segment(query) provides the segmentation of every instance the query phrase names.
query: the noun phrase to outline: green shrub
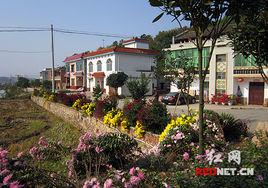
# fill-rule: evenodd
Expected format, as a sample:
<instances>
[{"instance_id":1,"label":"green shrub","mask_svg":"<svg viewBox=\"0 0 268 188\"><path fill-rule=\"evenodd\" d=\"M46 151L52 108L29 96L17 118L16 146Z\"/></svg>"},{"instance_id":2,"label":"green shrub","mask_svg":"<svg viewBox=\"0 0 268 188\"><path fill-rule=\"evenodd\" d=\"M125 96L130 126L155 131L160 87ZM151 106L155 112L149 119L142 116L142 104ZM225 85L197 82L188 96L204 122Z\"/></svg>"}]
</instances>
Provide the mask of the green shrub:
<instances>
[{"instance_id":1,"label":"green shrub","mask_svg":"<svg viewBox=\"0 0 268 188\"><path fill-rule=\"evenodd\" d=\"M144 99L147 92L149 91L148 86L150 82L149 77L145 77L147 76L143 73L140 78L141 79L130 80L132 81L127 82L127 86L131 95L133 99L138 100Z\"/></svg>"},{"instance_id":2,"label":"green shrub","mask_svg":"<svg viewBox=\"0 0 268 188\"><path fill-rule=\"evenodd\" d=\"M110 133L100 136L99 136L97 141L99 146L103 149L103 151L108 158L108 163L115 167L115 168L122 167L127 164L131 161L133 161L133 154L137 149L138 144L136 140L133 139L126 134L118 133Z\"/></svg>"},{"instance_id":3,"label":"green shrub","mask_svg":"<svg viewBox=\"0 0 268 188\"><path fill-rule=\"evenodd\" d=\"M246 124L247 123L239 119L236 119L233 115L224 113L222 113L219 117L220 124L222 127L224 134L225 140L228 141L237 141L241 139L241 137L244 137L248 135L248 129Z\"/></svg>"},{"instance_id":4,"label":"green shrub","mask_svg":"<svg viewBox=\"0 0 268 188\"><path fill-rule=\"evenodd\" d=\"M170 120L166 106L160 102L156 101L151 102L153 103L148 103L146 104L138 111L137 116L137 120L141 122L145 127L145 130L148 131L159 134L160 133L164 130L167 124Z\"/></svg>"}]
</instances>

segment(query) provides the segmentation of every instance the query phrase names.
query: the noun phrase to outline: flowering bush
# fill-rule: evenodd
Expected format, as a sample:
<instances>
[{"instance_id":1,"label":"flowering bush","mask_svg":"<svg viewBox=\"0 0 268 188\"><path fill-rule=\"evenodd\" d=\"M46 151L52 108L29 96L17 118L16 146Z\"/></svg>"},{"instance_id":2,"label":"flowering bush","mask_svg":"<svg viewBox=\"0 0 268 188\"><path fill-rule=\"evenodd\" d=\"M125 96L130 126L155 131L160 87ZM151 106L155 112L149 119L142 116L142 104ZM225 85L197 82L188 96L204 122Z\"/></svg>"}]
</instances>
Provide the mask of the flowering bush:
<instances>
[{"instance_id":1,"label":"flowering bush","mask_svg":"<svg viewBox=\"0 0 268 188\"><path fill-rule=\"evenodd\" d=\"M96 108L96 104L92 102L90 103L85 103L82 107L81 105L81 109L83 113L84 114L88 116L93 116L94 112Z\"/></svg>"},{"instance_id":2,"label":"flowering bush","mask_svg":"<svg viewBox=\"0 0 268 188\"><path fill-rule=\"evenodd\" d=\"M183 114L182 115L176 118L175 121L173 118L171 121L166 127L162 133L160 134L159 139L160 142L164 140L168 133L171 129L176 127L179 126L190 126L190 124L196 123L196 117L194 115L190 116L185 116L187 115Z\"/></svg>"},{"instance_id":3,"label":"flowering bush","mask_svg":"<svg viewBox=\"0 0 268 188\"><path fill-rule=\"evenodd\" d=\"M145 103L145 101L141 100L133 100L133 102L131 102L124 106L123 110L124 114L124 116L126 116L128 122L131 127L135 127L137 119L137 115L138 111L142 108Z\"/></svg>"},{"instance_id":4,"label":"flowering bush","mask_svg":"<svg viewBox=\"0 0 268 188\"><path fill-rule=\"evenodd\" d=\"M145 132L144 128L140 121L137 121L136 124L134 131L136 137L138 138L142 138L144 136Z\"/></svg>"},{"instance_id":5,"label":"flowering bush","mask_svg":"<svg viewBox=\"0 0 268 188\"><path fill-rule=\"evenodd\" d=\"M118 127L120 126L122 121L123 121L123 112L121 110L115 109L113 109L110 111L104 116L103 121L104 124L112 127Z\"/></svg>"},{"instance_id":6,"label":"flowering bush","mask_svg":"<svg viewBox=\"0 0 268 188\"><path fill-rule=\"evenodd\" d=\"M114 169L110 169L109 172L110 175L107 177L99 177L98 179L94 177L84 182L83 188L90 188L94 187L98 188L103 186L103 188L122 187L127 188L140 187L144 187L145 175L143 171L138 167L133 167L128 171L130 172L126 172Z\"/></svg>"},{"instance_id":7,"label":"flowering bush","mask_svg":"<svg viewBox=\"0 0 268 188\"><path fill-rule=\"evenodd\" d=\"M86 96L83 94L68 94L61 92L60 92L56 94L56 101L61 103L63 104L71 107L75 102L78 99L86 99Z\"/></svg>"},{"instance_id":8,"label":"flowering bush","mask_svg":"<svg viewBox=\"0 0 268 188\"><path fill-rule=\"evenodd\" d=\"M221 94L219 98L219 102L223 104L227 104L229 99L229 96L226 94Z\"/></svg>"},{"instance_id":9,"label":"flowering bush","mask_svg":"<svg viewBox=\"0 0 268 188\"><path fill-rule=\"evenodd\" d=\"M97 176L105 172L109 169L111 164L115 168L122 167L130 161L133 160L133 153L137 147L137 142L128 136L124 134L119 134L113 133L102 135L96 136L92 136L89 132L80 137L78 147L72 151L72 158L67 162L68 170L68 176L76 181L93 175Z\"/></svg>"},{"instance_id":10,"label":"flowering bush","mask_svg":"<svg viewBox=\"0 0 268 188\"><path fill-rule=\"evenodd\" d=\"M88 103L92 102L91 101L85 98L79 98L73 103L72 108L73 108L77 110L80 110L82 106L83 106Z\"/></svg>"}]
</instances>

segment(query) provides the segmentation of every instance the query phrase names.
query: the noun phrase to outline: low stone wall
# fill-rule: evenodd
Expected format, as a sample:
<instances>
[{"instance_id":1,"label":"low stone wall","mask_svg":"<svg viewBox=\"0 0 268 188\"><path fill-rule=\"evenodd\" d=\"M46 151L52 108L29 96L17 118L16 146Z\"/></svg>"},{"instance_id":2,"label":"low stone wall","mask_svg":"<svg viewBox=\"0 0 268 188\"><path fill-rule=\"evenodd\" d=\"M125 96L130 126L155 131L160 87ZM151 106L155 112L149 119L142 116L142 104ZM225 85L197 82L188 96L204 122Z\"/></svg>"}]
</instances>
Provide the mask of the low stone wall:
<instances>
[{"instance_id":1,"label":"low stone wall","mask_svg":"<svg viewBox=\"0 0 268 188\"><path fill-rule=\"evenodd\" d=\"M104 133L115 132L119 132L119 130L114 128L109 127L105 125L99 120L93 117L86 117L80 112L65 105L58 103L48 101L41 97L32 96L31 98L33 102L44 108L48 111L52 113L70 123L76 126L80 129L85 132L89 131L93 134ZM158 142L158 135L147 133L146 133L144 137L140 139L135 138L135 139L148 145L153 146L157 144ZM132 138L134 134L134 133L133 129L128 132L128 133Z\"/></svg>"}]
</instances>

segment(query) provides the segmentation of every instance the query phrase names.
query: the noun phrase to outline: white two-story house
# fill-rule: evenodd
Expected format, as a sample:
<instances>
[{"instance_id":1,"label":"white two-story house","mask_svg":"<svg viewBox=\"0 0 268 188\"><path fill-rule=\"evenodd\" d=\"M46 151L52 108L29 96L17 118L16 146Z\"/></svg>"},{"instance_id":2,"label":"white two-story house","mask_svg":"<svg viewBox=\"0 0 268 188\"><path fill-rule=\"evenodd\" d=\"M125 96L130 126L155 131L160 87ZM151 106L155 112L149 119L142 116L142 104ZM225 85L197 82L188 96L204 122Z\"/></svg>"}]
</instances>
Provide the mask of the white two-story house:
<instances>
[{"instance_id":1,"label":"white two-story house","mask_svg":"<svg viewBox=\"0 0 268 188\"><path fill-rule=\"evenodd\" d=\"M149 45L147 41L142 39L134 38L123 42L123 47L115 46L117 47L106 48L91 52L88 52L83 55L83 57L86 61L87 65L87 87L91 92L98 84L104 90L106 94L109 94L111 90L106 84L107 83L106 79L110 74L119 72L123 72L129 76L129 80L136 79L140 77L141 73L145 73L147 76L151 76L148 95L151 95L155 86L156 82L152 77L152 67L155 60L155 56L159 53L157 51L149 49ZM124 86L118 89L118 95L129 95L129 92L125 84Z\"/></svg>"}]
</instances>

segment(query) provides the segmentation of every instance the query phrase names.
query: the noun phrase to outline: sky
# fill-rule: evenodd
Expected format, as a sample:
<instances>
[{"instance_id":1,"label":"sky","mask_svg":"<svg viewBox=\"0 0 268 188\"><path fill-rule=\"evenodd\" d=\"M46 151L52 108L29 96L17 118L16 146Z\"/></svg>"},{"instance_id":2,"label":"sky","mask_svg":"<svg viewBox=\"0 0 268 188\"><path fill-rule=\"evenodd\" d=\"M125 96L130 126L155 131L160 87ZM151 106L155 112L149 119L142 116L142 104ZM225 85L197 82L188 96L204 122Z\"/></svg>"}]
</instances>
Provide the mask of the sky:
<instances>
[{"instance_id":1,"label":"sky","mask_svg":"<svg viewBox=\"0 0 268 188\"><path fill-rule=\"evenodd\" d=\"M142 34L149 34L155 36L159 31L168 30L179 26L177 23L172 21L172 17L165 16L158 22L152 24L152 21L160 12L159 8L151 7L148 0L55 0L1 0L0 11L0 31L5 27L36 27L49 28L52 23L55 28L60 28L91 32L115 34L122 36L139 36ZM40 32L25 32L21 33L17 32L12 33L0 32L0 76L11 76L22 75L35 78L39 77L39 72L47 67L51 67L52 62L51 53L51 43L50 32L46 31ZM95 50L99 47L105 45L110 45L113 41L123 39L117 38L94 36L65 34L61 33L54 33L55 51L55 66L62 66L64 58L75 53L91 50ZM12 53L2 52L6 50L13 51L23 51L32 52L41 51L47 53Z\"/></svg>"}]
</instances>

